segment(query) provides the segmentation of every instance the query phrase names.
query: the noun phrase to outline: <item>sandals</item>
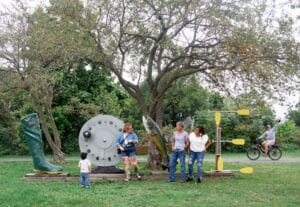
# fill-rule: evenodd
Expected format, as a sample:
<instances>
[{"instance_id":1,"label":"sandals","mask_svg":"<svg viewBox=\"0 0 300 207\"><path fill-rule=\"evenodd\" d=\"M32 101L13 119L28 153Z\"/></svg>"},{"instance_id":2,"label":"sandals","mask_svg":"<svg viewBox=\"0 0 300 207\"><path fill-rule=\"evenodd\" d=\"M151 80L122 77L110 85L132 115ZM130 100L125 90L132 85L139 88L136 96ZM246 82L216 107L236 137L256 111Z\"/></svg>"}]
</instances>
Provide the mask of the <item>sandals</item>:
<instances>
[{"instance_id":1,"label":"sandals","mask_svg":"<svg viewBox=\"0 0 300 207\"><path fill-rule=\"evenodd\" d=\"M137 180L141 180L143 178L139 175L136 176ZM125 178L124 181L127 182L131 181L131 179L129 178Z\"/></svg>"},{"instance_id":2,"label":"sandals","mask_svg":"<svg viewBox=\"0 0 300 207\"><path fill-rule=\"evenodd\" d=\"M131 179L130 177L126 177L124 180L126 181L124 182L128 182L132 180ZM137 180L141 180L143 178L139 175L136 175Z\"/></svg>"}]
</instances>

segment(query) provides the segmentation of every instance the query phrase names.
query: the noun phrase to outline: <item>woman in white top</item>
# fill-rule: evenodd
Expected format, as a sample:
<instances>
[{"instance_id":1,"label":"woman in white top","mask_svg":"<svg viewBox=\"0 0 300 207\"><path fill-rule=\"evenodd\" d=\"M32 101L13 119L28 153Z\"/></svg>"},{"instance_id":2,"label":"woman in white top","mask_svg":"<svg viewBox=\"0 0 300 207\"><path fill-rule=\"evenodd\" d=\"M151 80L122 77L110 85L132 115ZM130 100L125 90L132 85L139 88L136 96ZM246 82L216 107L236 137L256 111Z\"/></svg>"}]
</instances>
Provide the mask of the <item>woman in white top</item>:
<instances>
[{"instance_id":1,"label":"woman in white top","mask_svg":"<svg viewBox=\"0 0 300 207\"><path fill-rule=\"evenodd\" d=\"M188 163L189 169L188 178L187 176L187 181L192 181L193 179L193 165L196 159L198 170L197 182L200 183L202 180L202 168L204 156L207 149L211 144L211 142L202 126L201 126L194 128L194 132L190 133L188 141L190 154Z\"/></svg>"}]
</instances>

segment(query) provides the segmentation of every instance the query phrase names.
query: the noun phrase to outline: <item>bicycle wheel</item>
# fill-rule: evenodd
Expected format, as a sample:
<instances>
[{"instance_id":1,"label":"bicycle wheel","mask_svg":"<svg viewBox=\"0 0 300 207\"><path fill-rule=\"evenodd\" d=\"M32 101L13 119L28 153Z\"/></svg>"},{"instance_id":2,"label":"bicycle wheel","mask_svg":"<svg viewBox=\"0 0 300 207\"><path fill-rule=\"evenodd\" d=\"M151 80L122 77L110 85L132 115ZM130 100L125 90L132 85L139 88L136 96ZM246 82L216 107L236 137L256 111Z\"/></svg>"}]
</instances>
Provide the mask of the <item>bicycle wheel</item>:
<instances>
[{"instance_id":1,"label":"bicycle wheel","mask_svg":"<svg viewBox=\"0 0 300 207\"><path fill-rule=\"evenodd\" d=\"M271 147L268 152L268 155L270 159L275 160L279 160L282 156L282 152L280 148L278 147Z\"/></svg>"},{"instance_id":2,"label":"bicycle wheel","mask_svg":"<svg viewBox=\"0 0 300 207\"><path fill-rule=\"evenodd\" d=\"M251 160L256 160L260 157L260 153L259 149L256 148L256 147L252 147L248 149L246 153L247 157Z\"/></svg>"}]
</instances>

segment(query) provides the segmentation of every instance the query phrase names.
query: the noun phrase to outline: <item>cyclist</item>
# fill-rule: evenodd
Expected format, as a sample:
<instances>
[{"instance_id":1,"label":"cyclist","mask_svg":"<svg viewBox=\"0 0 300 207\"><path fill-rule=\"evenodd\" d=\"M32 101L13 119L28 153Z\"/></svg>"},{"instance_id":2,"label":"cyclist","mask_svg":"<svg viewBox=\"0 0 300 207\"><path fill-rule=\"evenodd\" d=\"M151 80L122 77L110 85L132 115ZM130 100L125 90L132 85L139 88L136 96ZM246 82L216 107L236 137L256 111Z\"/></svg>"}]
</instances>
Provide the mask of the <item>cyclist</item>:
<instances>
[{"instance_id":1,"label":"cyclist","mask_svg":"<svg viewBox=\"0 0 300 207\"><path fill-rule=\"evenodd\" d=\"M268 146L271 146L275 144L275 134L276 130L280 124L280 121L282 120L278 120L276 124L271 129L271 125L267 125L266 127L266 131L259 137L255 140L258 141L264 138L268 139L264 141L260 144L263 146L264 150L265 157L267 155L268 151Z\"/></svg>"}]
</instances>

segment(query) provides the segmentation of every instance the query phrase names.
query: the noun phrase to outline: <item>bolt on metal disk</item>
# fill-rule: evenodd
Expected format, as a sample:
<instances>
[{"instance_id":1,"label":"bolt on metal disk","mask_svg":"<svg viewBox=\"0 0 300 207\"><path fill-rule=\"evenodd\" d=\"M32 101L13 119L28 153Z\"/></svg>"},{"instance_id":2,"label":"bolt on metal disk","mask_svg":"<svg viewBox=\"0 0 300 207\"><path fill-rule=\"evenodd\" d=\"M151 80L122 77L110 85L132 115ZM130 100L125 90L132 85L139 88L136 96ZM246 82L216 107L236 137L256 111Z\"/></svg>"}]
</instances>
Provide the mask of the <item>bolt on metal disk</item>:
<instances>
[{"instance_id":1,"label":"bolt on metal disk","mask_svg":"<svg viewBox=\"0 0 300 207\"><path fill-rule=\"evenodd\" d=\"M88 159L94 164L98 166L113 166L119 163L121 159L120 155L117 154L117 150L116 139L120 132L122 131L124 123L120 120L113 116L109 115L99 115L92 118L85 123L81 129L79 135L79 142L80 152L88 152Z\"/></svg>"}]
</instances>

